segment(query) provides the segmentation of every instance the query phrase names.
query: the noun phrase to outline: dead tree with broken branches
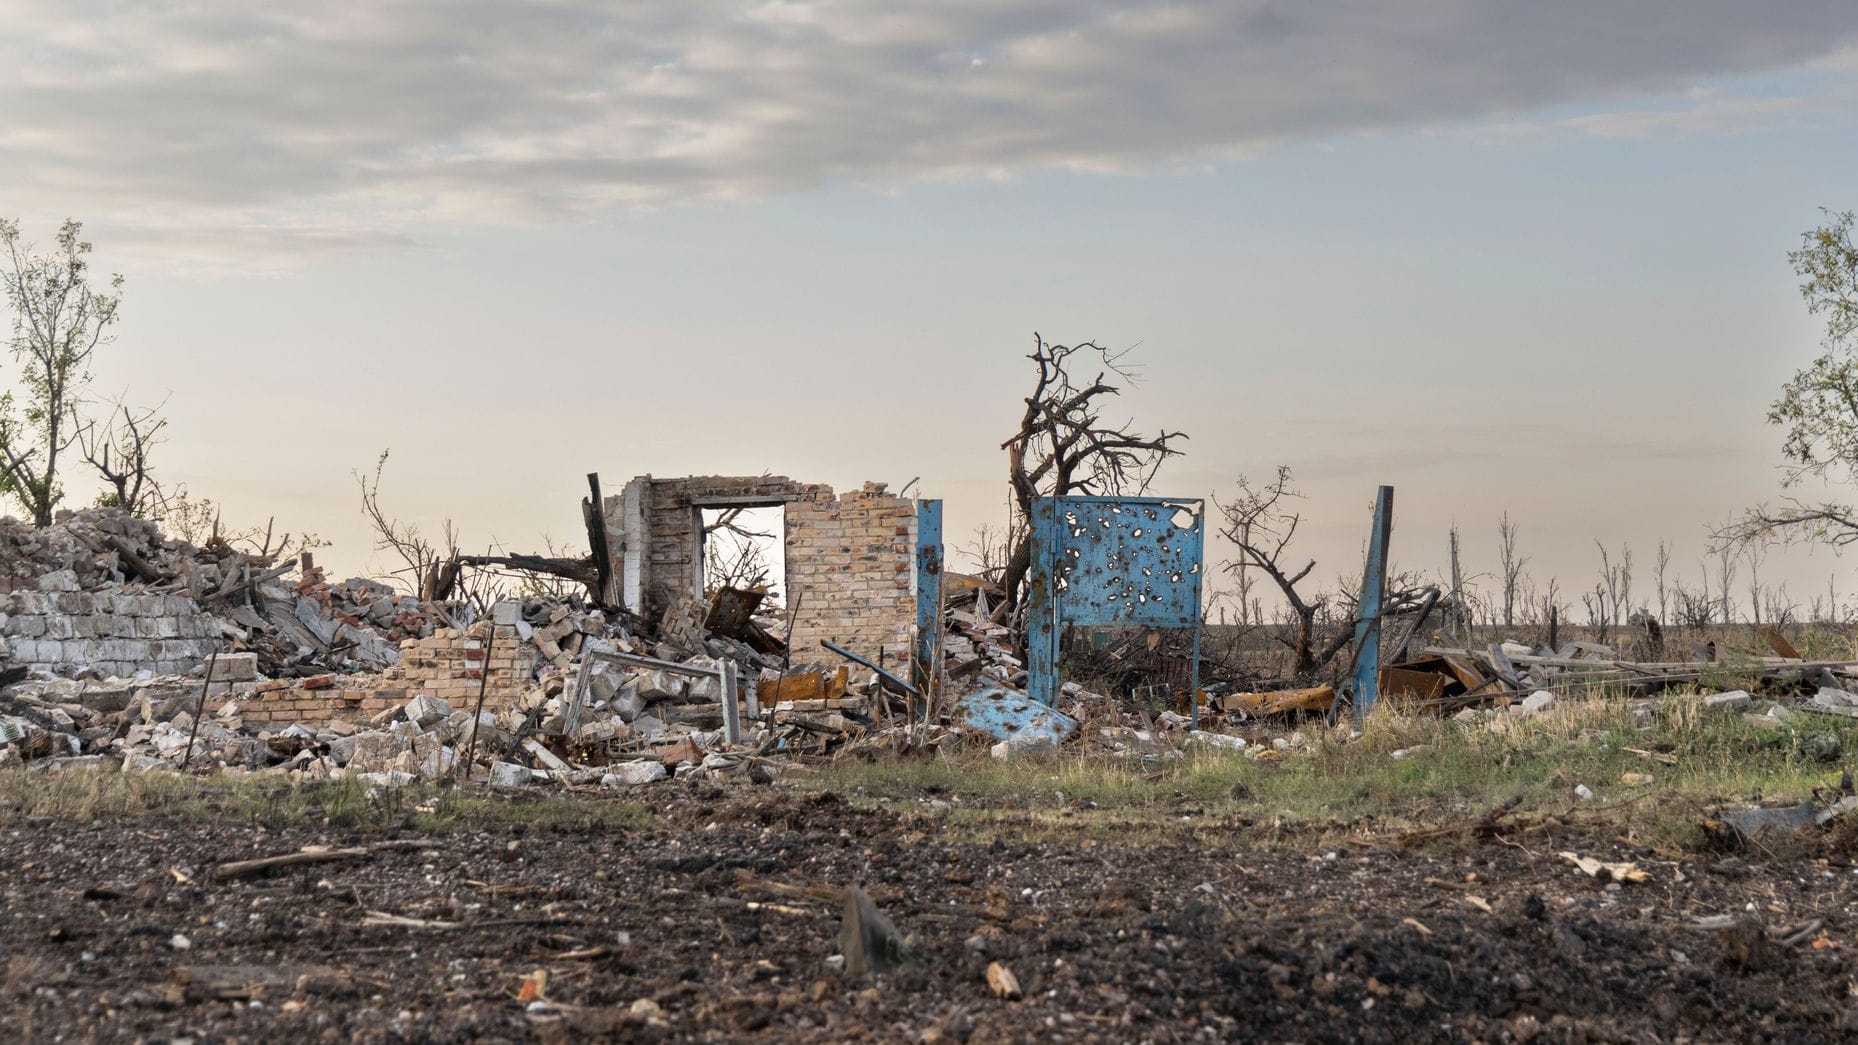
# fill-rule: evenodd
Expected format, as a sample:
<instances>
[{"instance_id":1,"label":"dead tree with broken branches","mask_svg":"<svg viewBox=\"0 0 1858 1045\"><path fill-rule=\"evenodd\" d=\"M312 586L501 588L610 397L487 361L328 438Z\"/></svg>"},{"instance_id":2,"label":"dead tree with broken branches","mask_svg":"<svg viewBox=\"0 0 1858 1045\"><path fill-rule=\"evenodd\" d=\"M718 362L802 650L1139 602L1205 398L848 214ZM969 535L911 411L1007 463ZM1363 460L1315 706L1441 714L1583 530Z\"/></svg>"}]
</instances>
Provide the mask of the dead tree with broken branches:
<instances>
[{"instance_id":1,"label":"dead tree with broken branches","mask_svg":"<svg viewBox=\"0 0 1858 1045\"><path fill-rule=\"evenodd\" d=\"M147 514L160 500L160 491L151 474L151 454L168 422L159 413L159 407L135 410L119 402L101 429L93 422L84 424L78 431L79 446L83 456L110 489L98 503L123 509L138 516Z\"/></svg>"},{"instance_id":2,"label":"dead tree with broken branches","mask_svg":"<svg viewBox=\"0 0 1858 1045\"><path fill-rule=\"evenodd\" d=\"M411 574L410 586L422 601L444 601L452 597L459 583L461 567L457 533L449 518L445 523L441 540L435 541L426 537L416 525L394 518L381 505L379 491L382 476L390 451L382 450L372 475L358 471L354 473L359 489L363 513L375 535L376 550L392 551L406 566L394 573Z\"/></svg>"},{"instance_id":3,"label":"dead tree with broken branches","mask_svg":"<svg viewBox=\"0 0 1858 1045\"><path fill-rule=\"evenodd\" d=\"M1277 632L1275 637L1292 651L1292 676L1307 680L1347 644L1350 629L1343 629L1319 652L1316 647L1316 620L1328 601L1325 596L1308 597L1298 589L1317 565L1312 558L1298 568L1288 550L1300 522L1300 513L1289 510L1289 503L1304 496L1292 487L1292 472L1288 466L1280 466L1273 481L1256 488L1243 475L1238 479L1236 495L1229 504L1215 504L1226 520L1221 534L1238 549L1239 558L1225 567L1237 577L1256 571L1263 574L1279 589L1291 617L1292 633Z\"/></svg>"},{"instance_id":4,"label":"dead tree with broken branches","mask_svg":"<svg viewBox=\"0 0 1858 1045\"><path fill-rule=\"evenodd\" d=\"M1132 431L1132 420L1117 425L1102 420L1104 403L1122 390L1112 380L1133 384L1134 376L1124 354L1087 341L1068 346L1049 342L1035 332L1034 350L1027 358L1033 362L1037 377L1016 433L1000 446L1007 454L1013 517L1008 554L1002 578L1004 598L994 617L1017 624L1031 565L1031 521L1033 502L1041 496L1140 494L1148 488L1164 459L1182 453L1175 444L1187 438L1183 433L1163 430L1151 438ZM1074 376L1073 367L1094 370L1094 376L1084 381Z\"/></svg>"}]
</instances>

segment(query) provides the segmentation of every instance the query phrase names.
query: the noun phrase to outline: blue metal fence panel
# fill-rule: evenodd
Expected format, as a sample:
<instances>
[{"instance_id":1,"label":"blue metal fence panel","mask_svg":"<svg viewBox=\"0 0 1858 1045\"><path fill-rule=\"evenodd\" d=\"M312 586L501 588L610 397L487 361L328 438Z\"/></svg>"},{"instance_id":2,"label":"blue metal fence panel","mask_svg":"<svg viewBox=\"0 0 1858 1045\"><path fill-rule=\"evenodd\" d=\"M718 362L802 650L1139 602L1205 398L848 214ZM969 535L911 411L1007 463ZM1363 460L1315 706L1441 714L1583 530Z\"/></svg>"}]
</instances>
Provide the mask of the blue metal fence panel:
<instances>
[{"instance_id":1,"label":"blue metal fence panel","mask_svg":"<svg viewBox=\"0 0 1858 1045\"><path fill-rule=\"evenodd\" d=\"M1058 638L1066 623L1084 626L1144 626L1194 629L1193 686L1196 692L1204 566L1204 501L1197 499L1134 497L1048 497L1035 500L1032 521L1032 568L1028 614L1028 694L1048 706L1056 701Z\"/></svg>"}]
</instances>

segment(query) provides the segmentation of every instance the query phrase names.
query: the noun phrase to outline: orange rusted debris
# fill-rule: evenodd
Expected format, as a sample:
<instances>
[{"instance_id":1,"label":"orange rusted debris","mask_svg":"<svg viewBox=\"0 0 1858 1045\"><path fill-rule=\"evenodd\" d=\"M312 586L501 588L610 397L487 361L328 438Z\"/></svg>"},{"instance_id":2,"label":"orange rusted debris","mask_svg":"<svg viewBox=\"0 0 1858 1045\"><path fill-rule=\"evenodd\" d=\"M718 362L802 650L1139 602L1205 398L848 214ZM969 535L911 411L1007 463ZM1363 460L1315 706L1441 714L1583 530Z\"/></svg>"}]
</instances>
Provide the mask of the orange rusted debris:
<instances>
[{"instance_id":1,"label":"orange rusted debris","mask_svg":"<svg viewBox=\"0 0 1858 1045\"><path fill-rule=\"evenodd\" d=\"M778 679L760 682L757 686L757 694L760 704L769 707L788 701L838 700L844 697L848 684L848 670L842 666L831 674L816 670L801 671Z\"/></svg>"},{"instance_id":2,"label":"orange rusted debris","mask_svg":"<svg viewBox=\"0 0 1858 1045\"><path fill-rule=\"evenodd\" d=\"M1242 711L1256 715L1270 715L1296 711L1326 711L1335 703L1336 692L1332 686L1324 685L1317 687L1281 690L1267 692L1230 694L1217 698L1220 708L1227 711Z\"/></svg>"}]
</instances>

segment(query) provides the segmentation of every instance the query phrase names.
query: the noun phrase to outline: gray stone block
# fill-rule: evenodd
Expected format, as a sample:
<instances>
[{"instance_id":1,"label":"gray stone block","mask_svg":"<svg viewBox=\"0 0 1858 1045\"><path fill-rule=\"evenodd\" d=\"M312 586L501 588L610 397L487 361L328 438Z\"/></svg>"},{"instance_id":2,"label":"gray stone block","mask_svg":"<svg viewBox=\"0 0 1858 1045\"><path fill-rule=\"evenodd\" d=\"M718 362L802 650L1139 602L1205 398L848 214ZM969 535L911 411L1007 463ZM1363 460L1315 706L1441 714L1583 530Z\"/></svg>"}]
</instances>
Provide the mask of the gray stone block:
<instances>
[{"instance_id":1,"label":"gray stone block","mask_svg":"<svg viewBox=\"0 0 1858 1045\"><path fill-rule=\"evenodd\" d=\"M257 663L257 654L253 652L222 653L212 661L211 681L250 681L258 678Z\"/></svg>"},{"instance_id":2,"label":"gray stone block","mask_svg":"<svg viewBox=\"0 0 1858 1045\"><path fill-rule=\"evenodd\" d=\"M75 572L71 570L57 570L42 575L38 580L37 586L41 592L74 592L79 590L79 584Z\"/></svg>"},{"instance_id":3,"label":"gray stone block","mask_svg":"<svg viewBox=\"0 0 1858 1045\"><path fill-rule=\"evenodd\" d=\"M406 719L423 729L449 717L453 711L451 705L445 700L426 694L419 694L410 699L403 708Z\"/></svg>"}]
</instances>

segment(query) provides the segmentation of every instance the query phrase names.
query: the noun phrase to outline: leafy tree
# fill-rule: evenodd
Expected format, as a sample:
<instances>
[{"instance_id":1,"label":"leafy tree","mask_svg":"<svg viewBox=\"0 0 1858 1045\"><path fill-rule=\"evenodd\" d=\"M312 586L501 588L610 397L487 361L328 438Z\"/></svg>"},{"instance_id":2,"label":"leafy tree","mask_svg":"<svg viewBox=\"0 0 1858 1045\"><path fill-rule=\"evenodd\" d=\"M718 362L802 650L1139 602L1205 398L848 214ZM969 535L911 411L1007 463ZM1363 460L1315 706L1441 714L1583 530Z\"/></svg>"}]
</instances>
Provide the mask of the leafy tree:
<instances>
[{"instance_id":1,"label":"leafy tree","mask_svg":"<svg viewBox=\"0 0 1858 1045\"><path fill-rule=\"evenodd\" d=\"M1827 212L1824 224L1803 234L1802 245L1787 256L1802 281L1800 289L1810 314L1826 318L1821 355L1793 375L1767 413L1769 422L1785 429L1783 448L1788 467L1783 486L1794 487L1810 477L1837 482L1858 482L1858 325L1858 243L1853 240L1858 217L1849 212ZM1730 542L1776 537L1819 540L1840 546L1858 542L1858 509L1839 502L1810 503L1790 496L1778 507L1758 506L1715 534L1719 541Z\"/></svg>"},{"instance_id":2,"label":"leafy tree","mask_svg":"<svg viewBox=\"0 0 1858 1045\"><path fill-rule=\"evenodd\" d=\"M20 371L16 387L0 395L0 490L19 499L39 527L49 525L63 493L59 480L60 456L82 437L81 394L90 379L89 365L95 349L113 339L108 332L117 319L122 276L112 274L104 291L92 287L88 270L91 244L81 239L81 223L68 220L59 229L56 251L40 256L21 240L18 222L0 218L0 246L5 252L0 277L14 318L8 348Z\"/></svg>"}]
</instances>

